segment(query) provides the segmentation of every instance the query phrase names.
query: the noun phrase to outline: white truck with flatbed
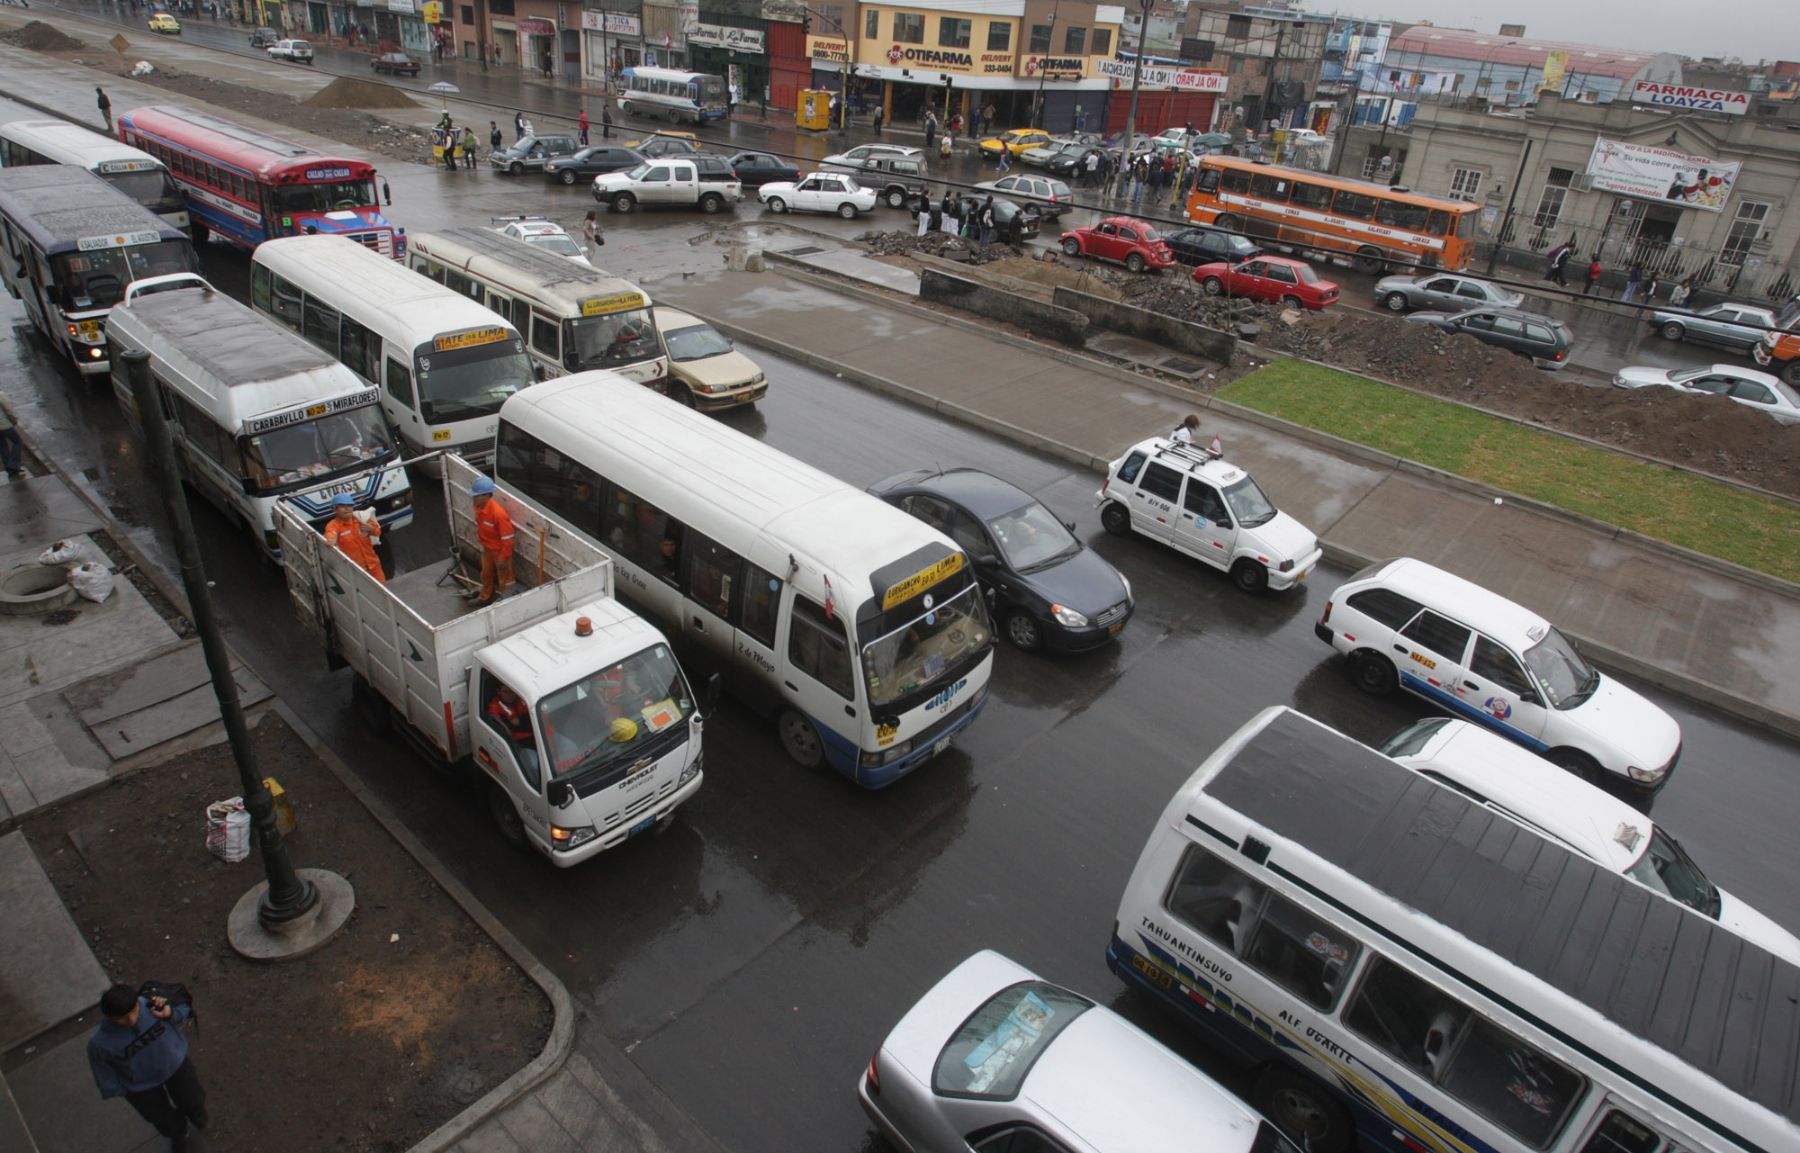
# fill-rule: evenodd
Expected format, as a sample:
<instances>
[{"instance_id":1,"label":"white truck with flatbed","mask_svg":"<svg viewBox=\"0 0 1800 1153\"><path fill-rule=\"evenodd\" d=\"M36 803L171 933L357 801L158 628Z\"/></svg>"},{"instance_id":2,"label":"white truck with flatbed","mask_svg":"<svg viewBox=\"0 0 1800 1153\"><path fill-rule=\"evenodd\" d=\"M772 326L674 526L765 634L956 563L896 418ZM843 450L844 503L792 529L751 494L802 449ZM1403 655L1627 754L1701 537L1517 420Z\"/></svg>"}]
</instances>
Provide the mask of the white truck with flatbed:
<instances>
[{"instance_id":1,"label":"white truck with flatbed","mask_svg":"<svg viewBox=\"0 0 1800 1153\"><path fill-rule=\"evenodd\" d=\"M566 524L539 510L501 483L493 494L513 518L517 591L479 608L461 594L481 561L470 486L482 473L454 454L443 458L444 506L452 555L448 561L393 576L384 584L326 541L305 519L284 508L277 515L290 596L302 621L324 646L331 664L354 670L354 703L377 728L391 726L439 768L473 763L482 778L489 810L503 834L565 868L667 823L702 784L702 728L717 686L703 709L663 633L616 601L611 560Z\"/></svg>"}]
</instances>

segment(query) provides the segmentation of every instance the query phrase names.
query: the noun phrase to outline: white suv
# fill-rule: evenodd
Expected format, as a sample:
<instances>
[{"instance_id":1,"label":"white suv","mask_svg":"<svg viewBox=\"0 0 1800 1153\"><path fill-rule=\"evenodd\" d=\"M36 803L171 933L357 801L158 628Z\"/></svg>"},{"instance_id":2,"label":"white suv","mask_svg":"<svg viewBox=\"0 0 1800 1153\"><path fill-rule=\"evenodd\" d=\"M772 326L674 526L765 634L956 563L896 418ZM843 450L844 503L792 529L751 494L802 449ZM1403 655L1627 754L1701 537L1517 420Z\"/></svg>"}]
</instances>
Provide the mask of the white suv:
<instances>
[{"instance_id":1,"label":"white suv","mask_svg":"<svg viewBox=\"0 0 1800 1153\"><path fill-rule=\"evenodd\" d=\"M266 51L269 59L283 59L310 65L314 60L314 51L309 41L294 39L282 39L269 46Z\"/></svg>"},{"instance_id":2,"label":"white suv","mask_svg":"<svg viewBox=\"0 0 1800 1153\"><path fill-rule=\"evenodd\" d=\"M1522 745L1592 783L1617 781L1645 799L1665 786L1681 752L1681 731L1672 717L1644 697L1590 666L1571 643L1542 617L1475 584L1416 559L1404 558L1376 563L1355 574L1334 593L1314 631L1318 637L1344 655L1357 686L1374 695L1386 695L1398 686Z\"/></svg>"},{"instance_id":3,"label":"white suv","mask_svg":"<svg viewBox=\"0 0 1800 1153\"><path fill-rule=\"evenodd\" d=\"M1290 588L1304 581L1322 555L1315 534L1275 507L1245 470L1227 462L1211 449L1154 437L1135 446L1109 466L1106 482L1096 496L1104 528L1119 536L1134 530L1223 570L1246 592Z\"/></svg>"}]
</instances>

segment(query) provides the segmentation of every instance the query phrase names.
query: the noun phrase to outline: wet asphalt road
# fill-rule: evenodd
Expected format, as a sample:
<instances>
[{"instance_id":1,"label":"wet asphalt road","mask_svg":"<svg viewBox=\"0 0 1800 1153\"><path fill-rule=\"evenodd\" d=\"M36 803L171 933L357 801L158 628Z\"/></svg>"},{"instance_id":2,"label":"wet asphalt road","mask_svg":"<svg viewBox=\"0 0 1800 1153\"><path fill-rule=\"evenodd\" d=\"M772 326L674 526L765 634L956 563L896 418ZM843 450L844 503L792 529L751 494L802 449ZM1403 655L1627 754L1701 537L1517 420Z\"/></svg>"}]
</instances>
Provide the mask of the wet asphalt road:
<instances>
[{"instance_id":1,"label":"wet asphalt road","mask_svg":"<svg viewBox=\"0 0 1800 1153\"><path fill-rule=\"evenodd\" d=\"M753 350L775 384L758 410L726 417L734 426L859 485L922 463L980 465L1036 493L1133 579L1139 610L1114 647L1066 660L999 653L991 705L949 754L879 795L789 765L765 723L730 703L708 728L708 784L667 834L631 844L585 867L560 873L501 844L472 792L430 774L406 747L368 732L349 709L347 672L332 673L290 616L280 578L210 506L195 502L195 518L232 644L570 989L589 1018L579 1042L631 1101L665 1096L732 1151L854 1150L873 1143L852 1086L885 1029L943 972L974 949L990 945L1123 1011L1229 1081L1233 1070L1123 994L1102 961L1119 893L1156 812L1195 765L1237 726L1266 704L1289 703L1363 740L1377 741L1425 711L1416 702L1364 699L1310 629L1341 572L1323 567L1298 594L1251 599L1221 576L1140 540L1106 537L1091 507L1097 478ZM1655 809L1720 884L1797 929L1790 879L1800 867L1796 747L1653 691L1684 727L1684 763ZM28 425L70 473L84 479L165 563L168 552L145 494L142 460L104 385L80 382L43 353L12 300L1 302L0 378ZM608 263L648 280L718 266L693 217L663 214L610 222ZM215 244L204 252L209 277L241 297L247 258ZM444 544L412 528L393 534L399 567L435 562ZM461 212L488 212L512 193L483 174ZM552 202L559 217L584 211L577 190ZM294 844L298 863L323 865L301 834Z\"/></svg>"}]
</instances>

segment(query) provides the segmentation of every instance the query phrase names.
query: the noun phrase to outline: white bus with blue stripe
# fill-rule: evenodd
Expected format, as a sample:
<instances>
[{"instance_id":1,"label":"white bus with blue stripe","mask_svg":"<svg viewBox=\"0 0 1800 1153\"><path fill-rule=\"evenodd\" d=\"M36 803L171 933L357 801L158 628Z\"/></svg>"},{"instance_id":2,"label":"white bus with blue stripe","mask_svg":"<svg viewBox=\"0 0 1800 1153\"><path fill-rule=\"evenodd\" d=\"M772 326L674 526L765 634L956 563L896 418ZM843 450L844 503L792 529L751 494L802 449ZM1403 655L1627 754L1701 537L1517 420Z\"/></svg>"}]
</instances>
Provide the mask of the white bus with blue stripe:
<instances>
[{"instance_id":1,"label":"white bus with blue stripe","mask_svg":"<svg viewBox=\"0 0 1800 1153\"><path fill-rule=\"evenodd\" d=\"M702 123L726 118L729 112L728 88L724 79L716 75L645 66L625 69L619 82L620 94L617 99L618 107L628 115L660 116L674 122Z\"/></svg>"},{"instance_id":2,"label":"white bus with blue stripe","mask_svg":"<svg viewBox=\"0 0 1800 1153\"><path fill-rule=\"evenodd\" d=\"M1800 1147L1800 968L1711 919L1297 712L1274 707L1258 714L1195 770L1160 814L1123 893L1106 958L1114 973L1197 1028L1246 1067L1260 1111L1310 1153L1789 1153Z\"/></svg>"},{"instance_id":3,"label":"white bus with blue stripe","mask_svg":"<svg viewBox=\"0 0 1800 1153\"><path fill-rule=\"evenodd\" d=\"M995 648L993 630L969 559L948 537L884 502L706 416L608 371L566 375L511 396L501 409L495 475L588 536L617 562L622 595L665 626L694 659L715 667L738 696L775 717L779 737L791 758L806 766L827 764L865 789L884 788L945 750L986 705Z\"/></svg>"},{"instance_id":4,"label":"white bus with blue stripe","mask_svg":"<svg viewBox=\"0 0 1800 1153\"><path fill-rule=\"evenodd\" d=\"M108 317L107 334L117 350L147 352L152 380L161 396L179 462L190 483L229 516L242 522L268 556L280 560L275 505L285 502L317 529L331 517L334 497L349 493L358 508L373 508L384 528L400 528L413 520L411 483L380 405L379 393L332 356L191 276L185 283L131 297ZM141 428L135 395L120 357L112 359L113 389L131 424Z\"/></svg>"}]
</instances>

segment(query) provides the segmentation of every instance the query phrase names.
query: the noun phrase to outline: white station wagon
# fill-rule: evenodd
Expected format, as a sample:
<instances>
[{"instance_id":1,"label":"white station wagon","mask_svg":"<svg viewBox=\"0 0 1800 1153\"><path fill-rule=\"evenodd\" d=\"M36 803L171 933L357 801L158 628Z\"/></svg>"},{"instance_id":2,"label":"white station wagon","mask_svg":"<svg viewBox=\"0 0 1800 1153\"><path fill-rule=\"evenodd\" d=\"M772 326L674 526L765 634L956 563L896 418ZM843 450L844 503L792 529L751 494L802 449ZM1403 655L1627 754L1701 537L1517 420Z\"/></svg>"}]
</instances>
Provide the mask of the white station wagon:
<instances>
[{"instance_id":1,"label":"white station wagon","mask_svg":"<svg viewBox=\"0 0 1800 1153\"><path fill-rule=\"evenodd\" d=\"M1593 783L1617 782L1646 798L1665 786L1681 752L1681 734L1675 719L1638 693L1592 667L1569 640L1541 616L1467 580L1414 558L1378 562L1355 574L1334 592L1314 630L1317 637L1345 655L1355 684L1373 695L1386 695L1399 686L1460 717L1480 724Z\"/></svg>"},{"instance_id":2,"label":"white station wagon","mask_svg":"<svg viewBox=\"0 0 1800 1153\"><path fill-rule=\"evenodd\" d=\"M1235 583L1247 592L1288 589L1304 581L1322 556L1316 535L1291 516L1278 510L1246 471L1227 462L1211 449L1159 437L1141 442L1109 466L1107 479L1095 497L1104 528L1118 536L1134 530L1229 573Z\"/></svg>"}]
</instances>

